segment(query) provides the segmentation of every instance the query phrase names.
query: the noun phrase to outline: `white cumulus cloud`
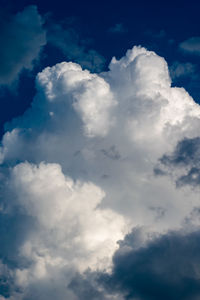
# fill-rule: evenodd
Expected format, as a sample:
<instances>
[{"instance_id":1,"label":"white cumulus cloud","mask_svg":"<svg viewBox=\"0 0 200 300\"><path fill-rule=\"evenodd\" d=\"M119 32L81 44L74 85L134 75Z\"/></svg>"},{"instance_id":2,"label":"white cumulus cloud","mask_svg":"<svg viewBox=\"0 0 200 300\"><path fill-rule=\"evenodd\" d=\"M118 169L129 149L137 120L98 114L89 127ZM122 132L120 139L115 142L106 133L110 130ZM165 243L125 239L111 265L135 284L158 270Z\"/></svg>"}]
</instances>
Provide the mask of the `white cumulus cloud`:
<instances>
[{"instance_id":1,"label":"white cumulus cloud","mask_svg":"<svg viewBox=\"0 0 200 300\"><path fill-rule=\"evenodd\" d=\"M67 287L73 274L77 271L82 272L88 268L95 270L112 267L112 255L117 247L117 242L133 227L143 227L146 233L164 234L168 231L184 227L188 217L199 204L199 199L196 193L188 186L177 188L172 176L163 176L165 170L158 169L162 157L167 154L173 152L178 143L185 138L194 139L198 137L200 121L200 108L183 88L171 87L171 79L166 61L153 52L141 47L135 47L119 60L113 57L108 71L97 75L83 69L77 64L64 62L45 69L37 76L36 84L37 92L30 108L24 115L7 124L7 132L2 139L1 150L1 179L5 196L2 202L2 216L18 224L27 224L17 237L15 246L18 250L17 255L10 253L9 260L17 261L19 265L12 267L14 287L20 287L19 298L54 299L57 289L61 299L77 297ZM21 217L12 219L15 211Z\"/></svg>"}]
</instances>

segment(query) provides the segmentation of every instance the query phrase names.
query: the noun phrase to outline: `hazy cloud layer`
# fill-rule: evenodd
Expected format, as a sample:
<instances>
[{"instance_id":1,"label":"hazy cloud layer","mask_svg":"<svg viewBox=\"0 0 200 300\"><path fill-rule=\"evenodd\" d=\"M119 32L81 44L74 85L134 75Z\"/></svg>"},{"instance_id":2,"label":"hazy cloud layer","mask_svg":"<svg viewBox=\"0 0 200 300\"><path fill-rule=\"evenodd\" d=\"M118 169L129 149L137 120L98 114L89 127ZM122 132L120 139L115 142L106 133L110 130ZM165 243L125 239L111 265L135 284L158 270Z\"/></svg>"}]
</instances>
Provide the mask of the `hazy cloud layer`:
<instances>
[{"instance_id":1,"label":"hazy cloud layer","mask_svg":"<svg viewBox=\"0 0 200 300\"><path fill-rule=\"evenodd\" d=\"M182 63L175 61L170 67L170 74L172 79L176 79L176 78L193 76L196 70L196 66L194 64L190 63Z\"/></svg>"},{"instance_id":2,"label":"hazy cloud layer","mask_svg":"<svg viewBox=\"0 0 200 300\"><path fill-rule=\"evenodd\" d=\"M89 71L97 72L102 71L105 61L104 57L96 51L91 49L87 49L86 42L80 38L79 34L74 28L67 24L52 24L47 27L48 29L47 37L48 43L61 50L67 60L73 61L79 63L82 67L91 70Z\"/></svg>"},{"instance_id":3,"label":"hazy cloud layer","mask_svg":"<svg viewBox=\"0 0 200 300\"><path fill-rule=\"evenodd\" d=\"M42 48L46 43L46 34L43 28L43 22L42 18L39 14L36 6L27 6L23 11L19 12L15 15L11 16L7 16L3 22L1 22L0 35L0 42L1 46L0 53L0 63L1 67L0 74L0 84L10 84L17 79L20 73L24 68L31 70L33 67L34 60L38 59L40 52Z\"/></svg>"},{"instance_id":4,"label":"hazy cloud layer","mask_svg":"<svg viewBox=\"0 0 200 300\"><path fill-rule=\"evenodd\" d=\"M179 46L181 51L185 52L186 53L200 55L200 37L196 36L197 37L192 37L182 42Z\"/></svg>"},{"instance_id":5,"label":"hazy cloud layer","mask_svg":"<svg viewBox=\"0 0 200 300\"><path fill-rule=\"evenodd\" d=\"M115 26L110 27L108 31L109 33L118 34L126 33L127 31L127 30L123 24L122 23L118 23L114 25Z\"/></svg>"},{"instance_id":6,"label":"hazy cloud layer","mask_svg":"<svg viewBox=\"0 0 200 300\"><path fill-rule=\"evenodd\" d=\"M178 175L191 169L198 153L193 144L198 148L200 117L200 108L183 88L171 87L171 79L166 61L153 52L141 47L135 47L119 60L112 58L108 72L93 74L72 62L65 62L46 68L36 76L36 84L37 92L30 108L25 114L6 125L7 131L2 140L0 151L1 169L1 186L2 192L0 218L2 225L1 242L4 246L0 252L2 269L6 269L1 294L9 299L83 299L86 295L90 299L157 299L153 287L160 283L165 288L173 286L177 295L185 299L189 289L189 284L180 265L185 256L186 268L190 267L190 259L193 250L187 245L187 238L194 240L193 236L197 236L200 223L198 216L199 198L197 192L188 185L176 187ZM171 269L160 256L164 250L174 266L174 281L169 276ZM98 283L94 274L107 273L103 278L111 282L111 290L107 289L103 279ZM191 282L195 284L195 296L199 293L198 283L192 269ZM142 228L137 235L127 234L133 229ZM179 157L184 157L186 163L176 163ZM194 243L194 253L198 253L198 246ZM175 253L180 254L180 261L175 259ZM144 289L148 285L148 298ZM122 281L118 282L121 271ZM194 262L198 263L198 256Z\"/></svg>"}]
</instances>

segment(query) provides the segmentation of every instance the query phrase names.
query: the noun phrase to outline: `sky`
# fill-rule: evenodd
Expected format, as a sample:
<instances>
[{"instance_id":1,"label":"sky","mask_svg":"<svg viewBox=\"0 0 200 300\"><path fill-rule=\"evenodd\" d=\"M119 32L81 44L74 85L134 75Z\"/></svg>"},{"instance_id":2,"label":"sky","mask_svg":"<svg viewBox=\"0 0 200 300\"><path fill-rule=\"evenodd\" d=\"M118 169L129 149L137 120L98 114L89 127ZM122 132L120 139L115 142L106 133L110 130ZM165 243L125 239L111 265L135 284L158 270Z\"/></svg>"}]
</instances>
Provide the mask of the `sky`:
<instances>
[{"instance_id":1,"label":"sky","mask_svg":"<svg viewBox=\"0 0 200 300\"><path fill-rule=\"evenodd\" d=\"M199 14L200 4L196 1L126 1L121 2L111 1L28 1L0 0L0 133L1 137L0 150L0 300L84 300L196 300L200 298L200 139L200 47Z\"/></svg>"}]
</instances>

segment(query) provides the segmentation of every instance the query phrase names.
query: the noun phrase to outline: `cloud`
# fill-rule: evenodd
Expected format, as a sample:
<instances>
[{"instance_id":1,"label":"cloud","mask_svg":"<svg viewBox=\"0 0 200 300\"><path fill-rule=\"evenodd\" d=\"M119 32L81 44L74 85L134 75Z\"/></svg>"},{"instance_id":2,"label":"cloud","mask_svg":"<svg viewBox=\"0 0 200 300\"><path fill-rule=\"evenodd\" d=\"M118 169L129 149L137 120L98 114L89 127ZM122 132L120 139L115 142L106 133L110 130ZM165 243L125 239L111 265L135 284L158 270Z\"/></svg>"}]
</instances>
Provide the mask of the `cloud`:
<instances>
[{"instance_id":1,"label":"cloud","mask_svg":"<svg viewBox=\"0 0 200 300\"><path fill-rule=\"evenodd\" d=\"M0 42L1 46L0 55L0 63L1 67L0 76L0 84L10 85L13 81L17 80L20 73L24 68L31 70L33 67L34 60L38 59L40 52L42 48L46 43L46 34L43 28L43 22L42 18L39 14L36 6L29 6L25 7L23 11L19 12L15 15L5 18L5 21L1 23L1 27Z\"/></svg>"},{"instance_id":2,"label":"cloud","mask_svg":"<svg viewBox=\"0 0 200 300\"><path fill-rule=\"evenodd\" d=\"M42 161L57 163L62 166L63 172L75 178L92 181L102 188L106 193L104 203L111 208L131 218L136 226L142 220L146 225L155 226L161 230L166 227L178 225L190 210L190 206L187 200L180 211L179 206L185 196L171 184L170 178L162 178L154 177L153 170L160 158L167 152L173 151L178 141L185 137L194 138L198 136L198 132L200 111L198 106L183 88L171 88L167 65L163 58L143 48L136 47L132 50L128 51L126 56L119 60L113 59L110 65L110 71L99 75L92 74L73 63L61 63L51 68L47 68L37 76L37 94L34 99L32 106L24 115L7 125L7 132L2 140L1 157L4 164L14 164L19 161L27 161L38 164ZM152 211L151 207L159 207L166 211L165 216L155 223L157 209ZM197 201L195 196L190 196L195 206ZM126 199L126 205L123 204L122 199ZM121 185L127 187L122 189ZM168 219L170 215L170 226Z\"/></svg>"},{"instance_id":3,"label":"cloud","mask_svg":"<svg viewBox=\"0 0 200 300\"><path fill-rule=\"evenodd\" d=\"M199 55L200 53L200 37L193 37L191 38L190 38L186 40L181 43L180 44L179 46L180 50L184 52L184 53L193 54Z\"/></svg>"},{"instance_id":4,"label":"cloud","mask_svg":"<svg viewBox=\"0 0 200 300\"><path fill-rule=\"evenodd\" d=\"M126 33L127 31L127 30L122 23L118 23L113 26L109 28L108 32L111 33L117 34Z\"/></svg>"},{"instance_id":5,"label":"cloud","mask_svg":"<svg viewBox=\"0 0 200 300\"><path fill-rule=\"evenodd\" d=\"M77 297L77 299L83 299L100 300L109 299L104 292L98 288L98 284L95 281L93 276L90 275L92 275L90 271L86 276L80 275L82 274L76 273L75 275L68 286L68 288L72 290L75 294Z\"/></svg>"},{"instance_id":6,"label":"cloud","mask_svg":"<svg viewBox=\"0 0 200 300\"><path fill-rule=\"evenodd\" d=\"M194 75L194 74L196 70L196 66L194 64L190 63L186 63L174 62L170 67L170 74L172 79L174 79L182 77L188 77Z\"/></svg>"},{"instance_id":7,"label":"cloud","mask_svg":"<svg viewBox=\"0 0 200 300\"><path fill-rule=\"evenodd\" d=\"M140 245L138 249L135 244L138 244L138 230L127 236L120 244L120 248L115 254L113 260L114 264L112 274L102 274L97 276L98 282L104 285L109 292L118 293L123 295L123 299L138 299L142 300L151 299L198 299L200 294L199 267L199 242L200 236L199 231L186 234L182 232L171 232L161 237L151 240L145 245Z\"/></svg>"},{"instance_id":8,"label":"cloud","mask_svg":"<svg viewBox=\"0 0 200 300\"><path fill-rule=\"evenodd\" d=\"M200 220L197 216L199 198L195 190L189 185L176 189L176 178L173 173L174 156L180 156L184 151L180 145L188 140L188 150L191 142L199 140L200 107L183 88L171 87L171 79L166 61L155 53L139 46L127 51L126 55L120 59L113 58L107 72L95 74L72 62L65 62L46 68L36 76L36 93L31 106L24 114L6 125L6 132L2 140L0 150L1 167L0 172L0 187L2 191L0 220L6 230L2 231L1 244L5 245L0 252L0 257L12 279L8 287L10 299L68 299L77 300L92 294L91 298L124 299L114 284L118 280L113 276L113 289L117 292L102 290L92 275L105 271L110 279L120 264L120 254L124 262L129 257L122 244L116 244L132 229L143 228L143 234L138 234L134 250L131 241L130 246L131 267L136 264L136 273L140 274L140 257L146 256L144 268L149 276L157 263L153 253L143 249L154 249L156 244L161 245L159 255L165 247L169 257L168 240L174 240L173 256L176 248L176 238L184 248L184 240L187 236L170 235L170 232L183 232L196 228L200 225ZM129 277L123 277L121 285L125 292L132 293ZM177 174L185 174L188 169L188 164L180 164L177 169ZM195 151L187 153L191 160L197 155ZM146 267L152 254L152 270ZM138 282L136 286L138 295L143 293ZM92 271L91 280L86 275L89 267ZM181 253L181 257L187 256L188 247ZM165 268L160 257L161 270ZM112 261L112 256L119 247ZM165 164L163 158L168 157Z\"/></svg>"},{"instance_id":9,"label":"cloud","mask_svg":"<svg viewBox=\"0 0 200 300\"><path fill-rule=\"evenodd\" d=\"M200 183L200 162L199 158L200 144L200 137L190 139L186 138L178 142L174 151L170 154L166 154L162 156L160 160L161 164L161 172L163 168L165 170L163 174L167 174L168 173L174 176L177 186L187 185L188 184L194 186L198 186Z\"/></svg>"},{"instance_id":10,"label":"cloud","mask_svg":"<svg viewBox=\"0 0 200 300\"><path fill-rule=\"evenodd\" d=\"M48 282L53 281L57 285L56 281L62 281L63 289L67 282L76 270L82 271L88 268L93 269L103 269L109 266L112 253L116 250L117 246L116 241L121 238L126 230L126 223L122 217L108 209L101 209L97 207L100 203L104 195L102 190L90 182L83 183L79 181L75 182L69 177L64 176L59 165L55 164L46 164L42 163L38 166L27 163L22 163L15 166L11 171L7 185L8 187L4 196L4 208L1 217L2 224L1 235L1 242L4 246L1 250L1 255L4 265L6 262L12 271L12 279L15 283L15 289L21 290L22 297L29 297L30 290L35 286L42 282L46 284L55 298L55 293L50 287ZM67 296L67 291L63 291L62 299ZM7 227L14 224L14 229ZM11 222L14 217L16 222ZM5 225L8 229L4 232ZM12 264L14 260L17 264ZM35 288L37 292L40 288ZM38 299L48 299L44 297ZM112 239L110 234L112 231ZM6 249L8 246L10 250Z\"/></svg>"},{"instance_id":11,"label":"cloud","mask_svg":"<svg viewBox=\"0 0 200 300\"><path fill-rule=\"evenodd\" d=\"M99 72L103 69L105 61L104 57L96 51L92 49L87 49L85 40L81 39L77 31L69 25L52 23L48 26L47 37L48 43L61 50L64 55L66 60L70 60L80 64L84 68L88 69L94 72Z\"/></svg>"}]
</instances>

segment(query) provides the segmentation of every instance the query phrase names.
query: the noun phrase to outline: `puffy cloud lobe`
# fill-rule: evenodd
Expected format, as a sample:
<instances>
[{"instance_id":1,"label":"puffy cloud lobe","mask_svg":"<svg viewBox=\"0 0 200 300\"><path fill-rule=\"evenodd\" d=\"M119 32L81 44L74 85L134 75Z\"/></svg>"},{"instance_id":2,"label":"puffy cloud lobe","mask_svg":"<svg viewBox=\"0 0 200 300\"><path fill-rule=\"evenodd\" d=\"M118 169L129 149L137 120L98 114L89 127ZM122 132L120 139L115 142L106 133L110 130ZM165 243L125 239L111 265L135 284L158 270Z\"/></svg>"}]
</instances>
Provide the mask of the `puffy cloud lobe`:
<instances>
[{"instance_id":1,"label":"puffy cloud lobe","mask_svg":"<svg viewBox=\"0 0 200 300\"><path fill-rule=\"evenodd\" d=\"M164 150L174 147L178 139L188 135L194 135L196 133L193 127L190 131L190 125L195 123L195 119L199 119L199 115L200 111L198 105L194 103L193 99L188 95L184 89L178 88L171 88L171 81L166 63L163 58L159 57L153 52L148 52L143 48L138 47L128 51L125 57L118 61L114 58L110 65L110 71L105 76L110 85L114 95L118 103L118 120L121 128L121 122L125 123L125 134L129 134L131 139L136 143L136 145L145 143L145 147L148 147L146 155L150 155L150 159L158 155L158 152L163 153ZM186 119L191 117L194 120L190 123ZM153 142L157 143L155 148ZM180 130L180 124L182 124L182 128ZM159 146L157 142L159 139ZM179 136L175 132L177 131Z\"/></svg>"},{"instance_id":2,"label":"puffy cloud lobe","mask_svg":"<svg viewBox=\"0 0 200 300\"><path fill-rule=\"evenodd\" d=\"M114 100L108 84L100 77L95 74L90 74L87 70L83 71L79 65L71 63L61 63L52 68L48 68L38 75L38 83L45 92L46 96L49 101L58 101L60 97L62 102L65 96L67 99L67 94L69 93L72 99L72 105L79 114L84 124L85 132L88 136L102 136L106 135L109 128L112 124L112 116L109 111L117 104Z\"/></svg>"},{"instance_id":3,"label":"puffy cloud lobe","mask_svg":"<svg viewBox=\"0 0 200 300\"><path fill-rule=\"evenodd\" d=\"M169 176L155 176L153 170L163 156L174 151L177 143L184 138L190 140L198 138L198 130L200 122L200 108L184 89L172 88L168 68L164 59L141 47L135 47L119 60L112 59L108 71L97 75L81 69L79 65L72 63L61 63L51 68L47 68L38 74L36 83L37 93L30 108L24 115L7 125L8 132L3 137L1 150L2 176L7 177L7 165L11 170L12 177L1 183L7 193L4 198L9 200L11 213L16 206L18 214L26 226L27 232L23 231L16 241L21 257L9 254L8 260L23 263L23 267L15 267L14 283L24 289L21 298L26 297L30 299L37 296L35 290L50 299L56 295L51 289L59 290L60 299L65 298L73 299L80 298L81 293L86 295L90 286L85 290L80 286L82 292L72 293L80 282L71 280L77 270L81 273L89 267L94 270L108 266L113 252L116 248L116 241L123 238L123 233L127 232L126 228L144 226L145 230L143 246L148 241L153 232L164 237L167 232L184 226L188 217L192 219L199 202L198 196L189 189L177 189ZM103 297L100 289L96 295L94 287L92 294ZM120 299L117 291L113 298ZM196 226L200 223L197 217ZM41 160L47 163L40 164ZM53 283L50 289L51 279Z\"/></svg>"},{"instance_id":4,"label":"puffy cloud lobe","mask_svg":"<svg viewBox=\"0 0 200 300\"><path fill-rule=\"evenodd\" d=\"M0 42L2 46L0 52L0 62L1 66L0 77L0 84L10 84L17 79L20 73L24 68L28 69L32 69L34 60L38 59L39 54L42 48L46 43L46 35L45 31L42 26L43 25L43 21L37 10L37 6L27 6L24 10L9 18L3 25L1 29Z\"/></svg>"},{"instance_id":5,"label":"puffy cloud lobe","mask_svg":"<svg viewBox=\"0 0 200 300\"><path fill-rule=\"evenodd\" d=\"M11 240L12 251L18 252L18 261L22 263L18 266L14 266L12 272L16 287L22 289L25 295L30 292L27 286L33 286L41 280L45 282L52 280L61 280L63 286L76 270L83 271L89 267L92 269L99 269L109 267L110 263L110 259L117 246L116 241L121 238L127 230L125 221L121 216L108 209L103 209L97 208L101 201L104 195L103 191L92 183L75 182L63 174L59 165L55 164L46 164L42 163L38 166L27 163L22 163L13 167L8 185L9 185L9 197L5 205L4 214L10 215L10 221L13 214L18 214L34 220L33 224L23 223L23 218L17 222L19 227L20 222L27 227L28 233L24 239L16 245ZM11 255L8 259L8 263L12 262L13 258ZM67 291L63 292L66 296Z\"/></svg>"}]
</instances>

